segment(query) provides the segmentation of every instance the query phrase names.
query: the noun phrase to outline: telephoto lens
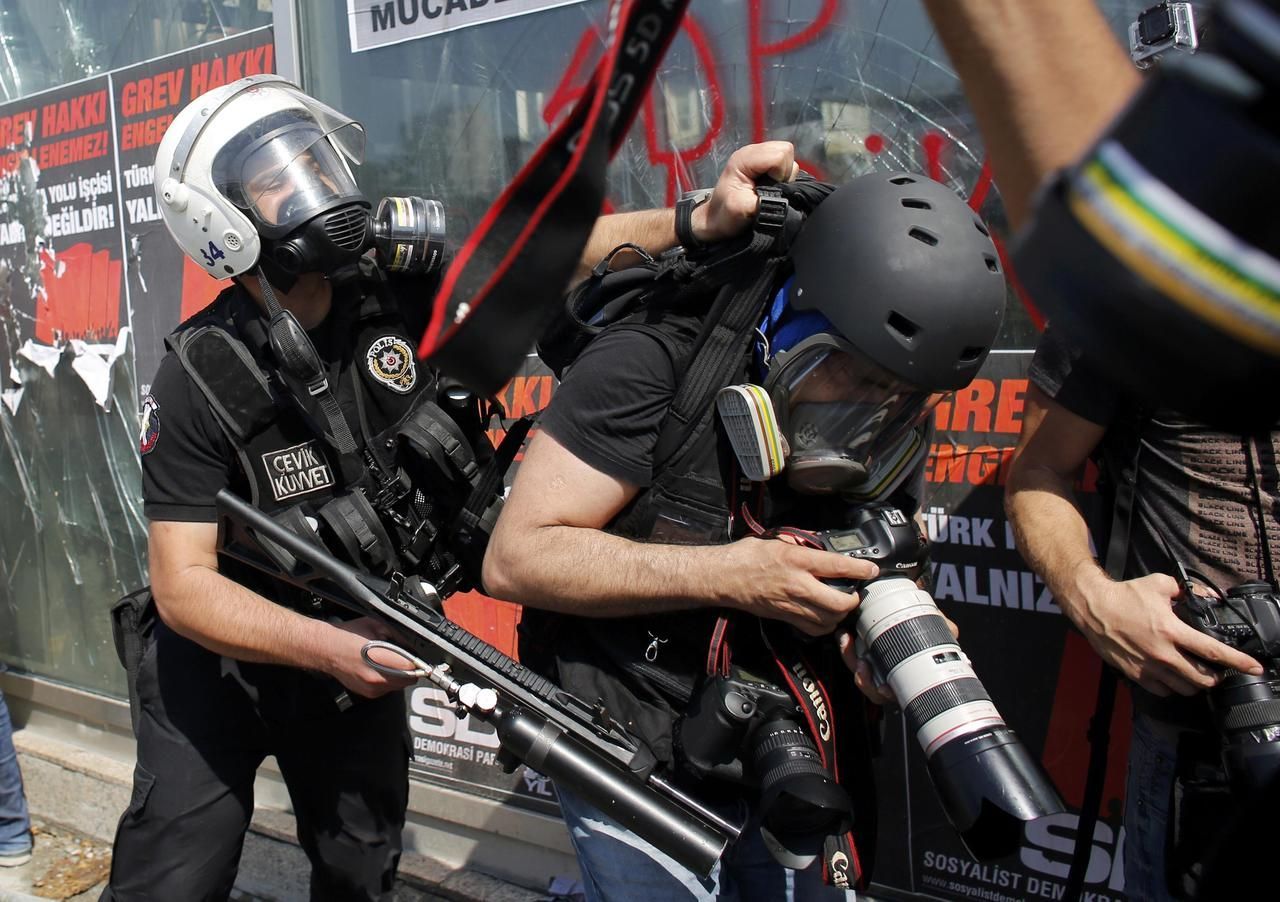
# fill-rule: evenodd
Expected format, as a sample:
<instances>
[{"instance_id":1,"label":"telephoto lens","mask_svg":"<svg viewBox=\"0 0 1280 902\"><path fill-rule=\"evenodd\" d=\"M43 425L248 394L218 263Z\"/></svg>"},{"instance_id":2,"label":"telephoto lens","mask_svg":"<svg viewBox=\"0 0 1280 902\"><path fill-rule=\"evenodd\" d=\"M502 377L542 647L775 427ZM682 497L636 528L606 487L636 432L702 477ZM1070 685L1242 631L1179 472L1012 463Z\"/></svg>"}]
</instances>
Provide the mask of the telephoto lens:
<instances>
[{"instance_id":1,"label":"telephoto lens","mask_svg":"<svg viewBox=\"0 0 1280 902\"><path fill-rule=\"evenodd\" d=\"M905 576L877 578L864 586L856 620L856 632L880 678L891 687L927 760L928 771L948 817L974 858L985 860L1011 854L1019 847L1025 822L1065 810L1056 789L999 713L930 595Z\"/></svg>"}]
</instances>

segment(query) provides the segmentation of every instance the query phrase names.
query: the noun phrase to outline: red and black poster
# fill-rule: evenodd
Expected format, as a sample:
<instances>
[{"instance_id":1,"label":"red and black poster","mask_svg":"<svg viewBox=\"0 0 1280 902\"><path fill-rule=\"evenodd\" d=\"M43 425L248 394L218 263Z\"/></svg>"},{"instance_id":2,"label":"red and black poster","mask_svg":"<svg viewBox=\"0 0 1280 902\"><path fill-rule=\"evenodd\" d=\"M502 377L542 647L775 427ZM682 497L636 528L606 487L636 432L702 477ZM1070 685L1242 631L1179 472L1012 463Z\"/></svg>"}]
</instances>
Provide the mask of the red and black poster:
<instances>
[{"instance_id":1,"label":"red and black poster","mask_svg":"<svg viewBox=\"0 0 1280 902\"><path fill-rule=\"evenodd\" d=\"M122 294L120 236L108 76L91 78L0 107L0 256L0 309L10 356L27 339L51 346L75 339L97 343L114 341L128 317Z\"/></svg>"},{"instance_id":2,"label":"red and black poster","mask_svg":"<svg viewBox=\"0 0 1280 902\"><path fill-rule=\"evenodd\" d=\"M138 379L144 393L164 353L163 338L184 319L203 308L227 283L213 279L181 251L163 224L156 202L153 165L157 146L177 113L198 95L240 78L274 71L274 48L271 28L264 28L116 71L111 76L116 117L114 132L119 157L122 239L127 256L128 290L132 302Z\"/></svg>"}]
</instances>

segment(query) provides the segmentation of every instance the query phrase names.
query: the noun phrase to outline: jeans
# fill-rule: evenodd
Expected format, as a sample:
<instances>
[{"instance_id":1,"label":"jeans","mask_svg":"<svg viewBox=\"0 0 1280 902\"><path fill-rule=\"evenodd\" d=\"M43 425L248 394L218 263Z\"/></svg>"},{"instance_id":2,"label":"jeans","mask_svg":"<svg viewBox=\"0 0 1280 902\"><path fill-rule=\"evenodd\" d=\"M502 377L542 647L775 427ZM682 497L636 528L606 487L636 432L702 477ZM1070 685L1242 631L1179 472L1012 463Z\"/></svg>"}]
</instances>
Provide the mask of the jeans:
<instances>
[{"instance_id":1,"label":"jeans","mask_svg":"<svg viewBox=\"0 0 1280 902\"><path fill-rule=\"evenodd\" d=\"M12 725L8 708L2 691L0 691L0 855L18 854L30 850L32 843L28 810L23 788L22 778L12 738Z\"/></svg>"},{"instance_id":2,"label":"jeans","mask_svg":"<svg viewBox=\"0 0 1280 902\"><path fill-rule=\"evenodd\" d=\"M557 787L561 807L580 866L588 902L621 902L625 900L693 900L697 902L785 902L816 900L823 902L852 902L856 893L823 885L820 860L801 872L778 865L764 845L754 816L739 841L730 847L707 878L701 878L567 790ZM740 822L748 809L743 802L732 806L710 806L731 822Z\"/></svg>"},{"instance_id":3,"label":"jeans","mask_svg":"<svg viewBox=\"0 0 1280 902\"><path fill-rule=\"evenodd\" d=\"M1169 891L1166 874L1166 847L1177 750L1177 730L1137 713L1134 717L1128 766L1124 820L1125 832L1125 894L1127 898L1149 902L1170 902L1173 898Z\"/></svg>"}]
</instances>

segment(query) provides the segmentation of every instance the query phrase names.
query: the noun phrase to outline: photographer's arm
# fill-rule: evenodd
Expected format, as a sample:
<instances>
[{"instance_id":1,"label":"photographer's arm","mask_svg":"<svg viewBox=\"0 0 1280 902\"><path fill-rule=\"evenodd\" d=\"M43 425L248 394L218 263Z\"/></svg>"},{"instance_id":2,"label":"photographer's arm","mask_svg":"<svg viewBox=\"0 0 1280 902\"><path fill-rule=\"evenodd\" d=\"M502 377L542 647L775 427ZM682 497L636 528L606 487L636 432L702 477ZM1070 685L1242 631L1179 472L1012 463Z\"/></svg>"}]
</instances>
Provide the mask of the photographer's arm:
<instances>
[{"instance_id":1,"label":"photographer's arm","mask_svg":"<svg viewBox=\"0 0 1280 902\"><path fill-rule=\"evenodd\" d=\"M1138 88L1140 76L1094 2L1051 3L1022 0L925 0L925 4L951 61L960 76L975 114L1006 210L1015 228L1025 222L1035 188L1053 171L1075 162Z\"/></svg>"},{"instance_id":2,"label":"photographer's arm","mask_svg":"<svg viewBox=\"0 0 1280 902\"><path fill-rule=\"evenodd\" d=\"M695 237L705 243L712 243L740 233L751 223L759 203L754 190L756 180L766 176L777 181L790 181L797 173L793 145L782 140L743 146L731 155L717 182L710 199L692 212L691 223ZM669 208L605 215L597 220L574 275L575 282L587 277L592 267L614 248L624 243L636 244L655 256L679 243L675 231L675 210ZM637 261L620 256L614 266L626 266Z\"/></svg>"},{"instance_id":3,"label":"photographer's arm","mask_svg":"<svg viewBox=\"0 0 1280 902\"><path fill-rule=\"evenodd\" d=\"M871 563L773 540L746 539L722 546L681 546L634 542L601 530L639 492L636 487L590 467L544 431L537 434L525 454L484 560L483 581L486 593L536 607L585 616L606 617L653 613L704 606L727 607L786 622L814 636L828 633L857 605L857 598L825 585L821 579L865 579L877 572Z\"/></svg>"},{"instance_id":4,"label":"photographer's arm","mask_svg":"<svg viewBox=\"0 0 1280 902\"><path fill-rule=\"evenodd\" d=\"M1104 434L1103 427L1073 414L1033 385L1028 389L1022 433L1011 466L1004 499L1018 548L1034 571L1040 575L1064 612L1106 661L1153 694L1164 696L1176 692L1187 696L1216 684L1216 677L1197 658L1225 667L1260 672L1253 659L1206 636L1179 620L1171 606L1181 587L1171 576L1157 573L1121 582L1111 580L1091 554L1086 522L1074 499L1072 481Z\"/></svg>"},{"instance_id":5,"label":"photographer's arm","mask_svg":"<svg viewBox=\"0 0 1280 902\"><path fill-rule=\"evenodd\" d=\"M403 688L411 682L388 678L366 666L359 652L369 638L395 639L391 629L367 617L338 626L307 617L273 603L219 574L216 550L217 526L211 523L152 521L149 528L149 550L152 591L162 621L176 632L214 652L242 661L286 665L325 672L359 695L373 697ZM384 663L401 667L403 662L390 657Z\"/></svg>"}]
</instances>

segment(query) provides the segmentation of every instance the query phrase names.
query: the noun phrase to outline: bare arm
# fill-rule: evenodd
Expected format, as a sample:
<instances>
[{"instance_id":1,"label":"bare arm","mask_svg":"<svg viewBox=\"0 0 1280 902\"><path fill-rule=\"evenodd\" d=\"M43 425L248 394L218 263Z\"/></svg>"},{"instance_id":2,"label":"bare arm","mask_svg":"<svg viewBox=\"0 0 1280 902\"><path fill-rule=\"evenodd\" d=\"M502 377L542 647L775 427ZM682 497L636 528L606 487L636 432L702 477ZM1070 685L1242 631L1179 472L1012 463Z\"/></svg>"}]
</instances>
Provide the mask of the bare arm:
<instances>
[{"instance_id":1,"label":"bare arm","mask_svg":"<svg viewBox=\"0 0 1280 902\"><path fill-rule=\"evenodd\" d=\"M695 237L706 244L739 234L752 220L759 202L754 190L755 179L766 175L778 181L789 181L795 177L794 147L788 142L774 141L741 147L732 154L717 182L710 200L693 211L691 222ZM653 256L676 245L675 210L670 208L600 216L597 220L574 275L575 282L587 277L592 267L613 249L623 243L637 244ZM620 257L615 263L615 267L633 264L635 260Z\"/></svg>"},{"instance_id":2,"label":"bare arm","mask_svg":"<svg viewBox=\"0 0 1280 902\"><path fill-rule=\"evenodd\" d=\"M218 573L216 549L217 526L206 523L152 521L149 530L150 573L154 598L163 622L176 632L214 652L243 661L286 665L325 672L356 693L372 698L403 687L410 682L387 678L365 665L359 651L368 638L395 638L390 630L367 617L337 626L305 616L273 603ZM384 663L403 667L403 662L388 657Z\"/></svg>"},{"instance_id":3,"label":"bare arm","mask_svg":"<svg viewBox=\"0 0 1280 902\"><path fill-rule=\"evenodd\" d=\"M1140 76L1116 40L1099 10L1093 2L1028 2L1024 0L925 0L925 5L973 106L997 183L1013 226L1024 224L1034 190L1048 174L1077 160L1138 88Z\"/></svg>"},{"instance_id":4,"label":"bare arm","mask_svg":"<svg viewBox=\"0 0 1280 902\"><path fill-rule=\"evenodd\" d=\"M857 597L826 586L821 579L865 579L877 572L870 563L772 540L745 539L723 546L680 546L636 542L601 530L638 493L638 488L591 468L544 432L538 433L527 450L484 560L483 583L488 594L541 608L586 616L607 617L654 613L705 606L726 607L785 621L814 636L830 632L856 605Z\"/></svg>"},{"instance_id":5,"label":"bare arm","mask_svg":"<svg viewBox=\"0 0 1280 902\"><path fill-rule=\"evenodd\" d=\"M1159 573L1117 583L1109 578L1090 552L1087 525L1074 499L1072 481L1103 436L1104 428L1069 412L1034 386L1028 389L1022 433L1014 455L1006 490L1006 508L1020 552L1049 588L1063 610L1101 656L1128 677L1159 696L1176 692L1187 696L1216 684L1217 678L1199 659L1250 672L1261 672L1256 662L1247 656L1209 638L1180 621L1171 607L1181 588L1171 576Z\"/></svg>"}]
</instances>

